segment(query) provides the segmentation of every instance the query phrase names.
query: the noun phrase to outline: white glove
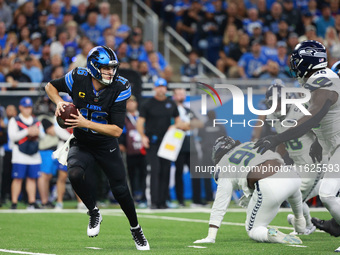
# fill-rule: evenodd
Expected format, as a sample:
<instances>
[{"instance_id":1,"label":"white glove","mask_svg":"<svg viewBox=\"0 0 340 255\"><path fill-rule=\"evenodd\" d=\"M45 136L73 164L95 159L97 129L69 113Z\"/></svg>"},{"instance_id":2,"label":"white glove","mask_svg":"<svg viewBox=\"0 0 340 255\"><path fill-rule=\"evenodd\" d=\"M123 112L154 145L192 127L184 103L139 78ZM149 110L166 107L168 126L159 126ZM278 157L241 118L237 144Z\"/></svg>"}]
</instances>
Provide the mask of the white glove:
<instances>
[{"instance_id":1,"label":"white glove","mask_svg":"<svg viewBox=\"0 0 340 255\"><path fill-rule=\"evenodd\" d=\"M239 200L239 206L241 206L243 208L247 208L250 201L252 197L251 195L247 197L248 196L243 195L242 196Z\"/></svg>"},{"instance_id":2,"label":"white glove","mask_svg":"<svg viewBox=\"0 0 340 255\"><path fill-rule=\"evenodd\" d=\"M215 243L215 239L208 237L206 237L206 238L198 240L197 240L194 242L195 244L200 243Z\"/></svg>"}]
</instances>

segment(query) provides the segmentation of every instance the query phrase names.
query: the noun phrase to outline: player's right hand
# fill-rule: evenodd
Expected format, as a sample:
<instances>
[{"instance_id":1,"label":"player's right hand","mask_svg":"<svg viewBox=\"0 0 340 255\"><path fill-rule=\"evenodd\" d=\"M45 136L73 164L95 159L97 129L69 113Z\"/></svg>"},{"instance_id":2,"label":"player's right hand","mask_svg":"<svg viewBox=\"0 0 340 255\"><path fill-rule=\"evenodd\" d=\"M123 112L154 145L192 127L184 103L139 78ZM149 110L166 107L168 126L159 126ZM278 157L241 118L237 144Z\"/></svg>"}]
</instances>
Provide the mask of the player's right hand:
<instances>
[{"instance_id":1,"label":"player's right hand","mask_svg":"<svg viewBox=\"0 0 340 255\"><path fill-rule=\"evenodd\" d=\"M214 239L207 237L206 238L197 240L194 242L195 244L198 243L215 243L215 239Z\"/></svg>"},{"instance_id":2,"label":"player's right hand","mask_svg":"<svg viewBox=\"0 0 340 255\"><path fill-rule=\"evenodd\" d=\"M150 143L149 139L145 134L142 138L142 144L144 148L148 149L150 147L149 144Z\"/></svg>"},{"instance_id":3,"label":"player's right hand","mask_svg":"<svg viewBox=\"0 0 340 255\"><path fill-rule=\"evenodd\" d=\"M323 148L322 147L319 143L317 139L313 142L313 143L310 148L309 154L313 161L313 163L320 162L321 162L322 158L322 152Z\"/></svg>"},{"instance_id":4,"label":"player's right hand","mask_svg":"<svg viewBox=\"0 0 340 255\"><path fill-rule=\"evenodd\" d=\"M60 113L65 111L64 108L64 104L65 106L73 103L63 101L59 101L56 105L55 116L57 117L61 115L62 114Z\"/></svg>"}]
</instances>

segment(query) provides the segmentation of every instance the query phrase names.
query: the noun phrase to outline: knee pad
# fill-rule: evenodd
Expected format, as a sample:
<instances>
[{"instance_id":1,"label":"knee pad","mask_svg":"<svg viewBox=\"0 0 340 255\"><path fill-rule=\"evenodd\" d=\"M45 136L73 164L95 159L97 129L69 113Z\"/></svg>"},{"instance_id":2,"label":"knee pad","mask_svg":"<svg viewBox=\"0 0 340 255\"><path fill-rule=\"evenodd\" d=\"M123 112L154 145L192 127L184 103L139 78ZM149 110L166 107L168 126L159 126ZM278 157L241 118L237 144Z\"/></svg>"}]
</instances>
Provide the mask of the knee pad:
<instances>
[{"instance_id":1,"label":"knee pad","mask_svg":"<svg viewBox=\"0 0 340 255\"><path fill-rule=\"evenodd\" d=\"M68 168L68 176L71 182L72 184L72 182L76 182L82 180L84 176L84 172L86 172L80 167L75 166L73 167Z\"/></svg>"},{"instance_id":2,"label":"knee pad","mask_svg":"<svg viewBox=\"0 0 340 255\"><path fill-rule=\"evenodd\" d=\"M111 188L113 194L116 199L120 199L118 198L128 195L126 194L130 194L129 191L128 186L126 185L118 185L114 187L112 187L112 190Z\"/></svg>"}]
</instances>

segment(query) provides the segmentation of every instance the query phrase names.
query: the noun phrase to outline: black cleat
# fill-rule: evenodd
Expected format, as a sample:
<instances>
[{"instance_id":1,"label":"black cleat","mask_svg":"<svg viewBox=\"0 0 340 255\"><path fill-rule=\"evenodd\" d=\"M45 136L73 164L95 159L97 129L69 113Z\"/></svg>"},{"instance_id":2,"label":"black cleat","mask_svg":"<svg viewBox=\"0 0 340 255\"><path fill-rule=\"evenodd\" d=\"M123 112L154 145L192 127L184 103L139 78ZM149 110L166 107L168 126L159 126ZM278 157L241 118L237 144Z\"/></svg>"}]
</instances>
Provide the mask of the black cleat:
<instances>
[{"instance_id":1,"label":"black cleat","mask_svg":"<svg viewBox=\"0 0 340 255\"><path fill-rule=\"evenodd\" d=\"M100 229L100 225L102 221L102 217L98 208L96 206L92 211L88 211L88 213L87 213L90 217L88 226L87 231L87 235L90 237L94 237L98 236Z\"/></svg>"},{"instance_id":2,"label":"black cleat","mask_svg":"<svg viewBox=\"0 0 340 255\"><path fill-rule=\"evenodd\" d=\"M330 220L322 220L313 217L311 220L313 224L314 225L319 229L324 231L330 234L331 236L338 237L340 236L340 225L336 222L334 218L333 218Z\"/></svg>"}]
</instances>

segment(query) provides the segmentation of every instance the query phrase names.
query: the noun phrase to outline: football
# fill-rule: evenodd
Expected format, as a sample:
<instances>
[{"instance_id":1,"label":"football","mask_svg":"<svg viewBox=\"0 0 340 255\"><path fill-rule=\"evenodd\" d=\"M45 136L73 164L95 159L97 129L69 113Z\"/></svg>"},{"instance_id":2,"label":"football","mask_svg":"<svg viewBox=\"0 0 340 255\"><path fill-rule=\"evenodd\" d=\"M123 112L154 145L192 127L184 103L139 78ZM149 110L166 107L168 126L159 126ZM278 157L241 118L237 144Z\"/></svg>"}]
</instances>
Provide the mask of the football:
<instances>
[{"instance_id":1,"label":"football","mask_svg":"<svg viewBox=\"0 0 340 255\"><path fill-rule=\"evenodd\" d=\"M72 104L67 104L69 105L64 105L63 107L65 111L60 113L62 114L61 115L57 117L57 122L60 127L64 129L65 129L71 126L68 125L65 125L65 120L68 119L73 119L73 116L72 118L71 114L78 115L77 108Z\"/></svg>"}]
</instances>

